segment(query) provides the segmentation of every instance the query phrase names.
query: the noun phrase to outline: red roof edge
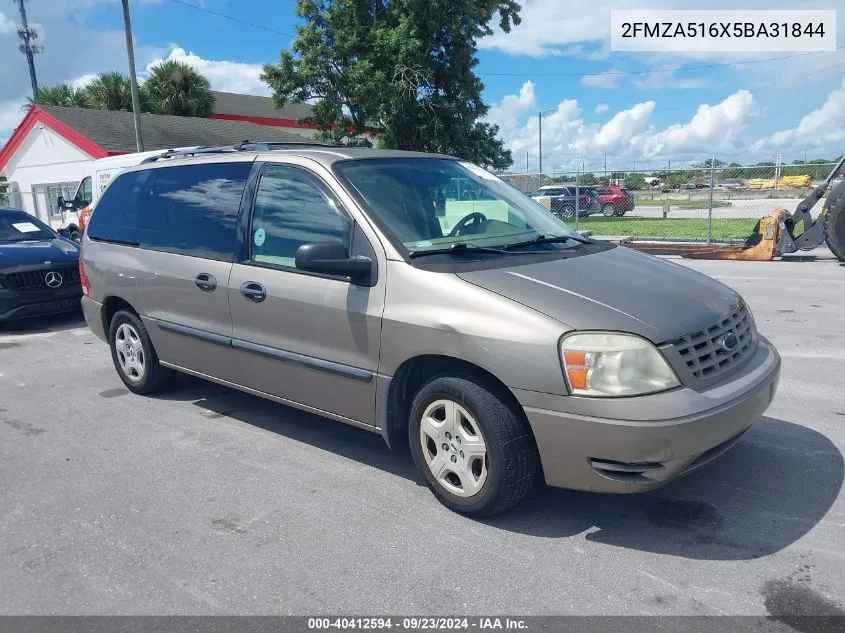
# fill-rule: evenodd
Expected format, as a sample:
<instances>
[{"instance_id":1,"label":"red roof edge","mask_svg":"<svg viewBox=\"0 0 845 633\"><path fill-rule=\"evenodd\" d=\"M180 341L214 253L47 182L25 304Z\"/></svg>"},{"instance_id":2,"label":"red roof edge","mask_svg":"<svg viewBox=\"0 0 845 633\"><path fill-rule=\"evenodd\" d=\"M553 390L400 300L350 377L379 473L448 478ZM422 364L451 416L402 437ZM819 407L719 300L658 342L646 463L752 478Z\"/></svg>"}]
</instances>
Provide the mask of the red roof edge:
<instances>
[{"instance_id":1,"label":"red roof edge","mask_svg":"<svg viewBox=\"0 0 845 633\"><path fill-rule=\"evenodd\" d=\"M316 125L306 122L302 122L292 119L263 117L222 113L213 113L209 117L213 119L236 121L243 121L261 125L314 130L318 129ZM373 134L378 131L368 128L364 134Z\"/></svg>"},{"instance_id":2,"label":"red roof edge","mask_svg":"<svg viewBox=\"0 0 845 633\"><path fill-rule=\"evenodd\" d=\"M0 152L0 170L4 169L9 161L25 140L29 133L37 123L42 123L84 152L96 159L105 157L110 154L99 145L40 108L36 105L31 105L30 109Z\"/></svg>"},{"instance_id":3,"label":"red roof edge","mask_svg":"<svg viewBox=\"0 0 845 633\"><path fill-rule=\"evenodd\" d=\"M304 129L316 129L316 125L299 121L292 119L263 117L221 113L214 113L209 117L213 119L236 121L244 121L267 126L284 127Z\"/></svg>"}]
</instances>

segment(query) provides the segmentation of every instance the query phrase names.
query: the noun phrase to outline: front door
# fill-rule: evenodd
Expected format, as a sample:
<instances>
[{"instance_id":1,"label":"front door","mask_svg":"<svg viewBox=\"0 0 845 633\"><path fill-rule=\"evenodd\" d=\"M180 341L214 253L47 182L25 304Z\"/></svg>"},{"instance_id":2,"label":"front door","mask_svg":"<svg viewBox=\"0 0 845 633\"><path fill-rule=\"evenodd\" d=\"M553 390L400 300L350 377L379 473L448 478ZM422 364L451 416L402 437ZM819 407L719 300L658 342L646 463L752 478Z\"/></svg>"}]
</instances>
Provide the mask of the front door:
<instances>
[{"instance_id":1,"label":"front door","mask_svg":"<svg viewBox=\"0 0 845 633\"><path fill-rule=\"evenodd\" d=\"M302 405L371 425L375 425L375 375L378 365L385 282L380 280L372 287L353 285L347 279L302 272L295 267L295 254L301 244L339 240L351 253L375 256L369 242L322 179L302 167L265 164L258 183L249 231L249 247L244 261L233 264L229 293L233 324L233 341L246 386Z\"/></svg>"}]
</instances>

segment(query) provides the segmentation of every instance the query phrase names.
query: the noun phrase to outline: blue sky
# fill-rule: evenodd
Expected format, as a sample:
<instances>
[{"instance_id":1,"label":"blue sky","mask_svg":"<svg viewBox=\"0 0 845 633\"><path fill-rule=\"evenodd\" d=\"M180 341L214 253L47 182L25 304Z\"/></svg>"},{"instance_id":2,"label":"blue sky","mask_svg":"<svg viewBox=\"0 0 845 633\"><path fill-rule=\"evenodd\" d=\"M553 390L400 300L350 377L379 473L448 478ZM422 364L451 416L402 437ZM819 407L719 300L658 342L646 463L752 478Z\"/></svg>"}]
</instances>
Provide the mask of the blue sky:
<instances>
[{"instance_id":1,"label":"blue sky","mask_svg":"<svg viewBox=\"0 0 845 633\"><path fill-rule=\"evenodd\" d=\"M838 52L809 54L764 53L728 54L613 53L609 51L609 12L611 8L685 8L684 0L523 0L523 23L510 34L498 33L481 41L478 71L486 86L484 97L492 107L490 118L501 126L504 139L514 151L516 168L536 166L537 111L553 110L543 122L545 166L565 169L581 162L589 166L602 162L606 153L610 166L637 163L644 166L701 160L713 153L727 160L770 160L773 152L783 152L785 160L833 156L845 149L845 28L840 14ZM296 22L292 0L131 0L139 73L155 60L174 56L196 65L217 89L267 94L258 77L261 63L276 61L280 49L291 44ZM46 52L35 59L42 84L79 81L97 72L126 69L119 0L30 0L29 17L42 34ZM25 59L18 51L13 26L19 19L13 2L0 4L0 140L7 138L20 117L20 107L30 89ZM795 0L746 0L741 8L795 8ZM801 8L834 8L834 3L802 0ZM722 2L721 7L737 9L737 2ZM262 28L241 24L237 20L259 24ZM781 59L759 63L747 63L774 57ZM720 8L718 0L707 8Z\"/></svg>"}]
</instances>

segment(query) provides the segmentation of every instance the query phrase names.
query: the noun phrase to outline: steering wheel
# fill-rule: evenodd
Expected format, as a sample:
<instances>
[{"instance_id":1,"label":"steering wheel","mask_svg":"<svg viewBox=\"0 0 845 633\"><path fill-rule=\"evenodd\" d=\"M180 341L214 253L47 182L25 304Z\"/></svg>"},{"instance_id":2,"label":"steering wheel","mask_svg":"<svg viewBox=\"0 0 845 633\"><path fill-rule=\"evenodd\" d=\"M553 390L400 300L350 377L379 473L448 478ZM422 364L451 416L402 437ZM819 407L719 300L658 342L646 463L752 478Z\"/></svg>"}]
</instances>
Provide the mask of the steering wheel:
<instances>
[{"instance_id":1,"label":"steering wheel","mask_svg":"<svg viewBox=\"0 0 845 633\"><path fill-rule=\"evenodd\" d=\"M461 219L450 232L448 236L452 237L460 235L462 230L470 226L481 228L488 220L484 214L476 211L469 214Z\"/></svg>"}]
</instances>

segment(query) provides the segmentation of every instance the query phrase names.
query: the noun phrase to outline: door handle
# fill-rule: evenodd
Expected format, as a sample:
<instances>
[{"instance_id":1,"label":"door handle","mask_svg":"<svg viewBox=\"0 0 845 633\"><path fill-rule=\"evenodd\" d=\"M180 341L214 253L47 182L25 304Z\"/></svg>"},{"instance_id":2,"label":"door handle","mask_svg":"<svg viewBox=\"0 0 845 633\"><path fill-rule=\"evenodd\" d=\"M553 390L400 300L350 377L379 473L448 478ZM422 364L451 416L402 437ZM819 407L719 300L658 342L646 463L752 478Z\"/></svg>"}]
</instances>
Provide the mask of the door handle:
<instances>
[{"instance_id":1,"label":"door handle","mask_svg":"<svg viewBox=\"0 0 845 633\"><path fill-rule=\"evenodd\" d=\"M266 296L266 292L264 288L261 284L254 282L246 282L240 286L240 291L243 296L249 300L259 303L265 300Z\"/></svg>"},{"instance_id":2,"label":"door handle","mask_svg":"<svg viewBox=\"0 0 845 633\"><path fill-rule=\"evenodd\" d=\"M195 277L195 285L201 290L205 292L213 292L217 287L217 283L216 279L213 275L206 273L201 273Z\"/></svg>"}]
</instances>

